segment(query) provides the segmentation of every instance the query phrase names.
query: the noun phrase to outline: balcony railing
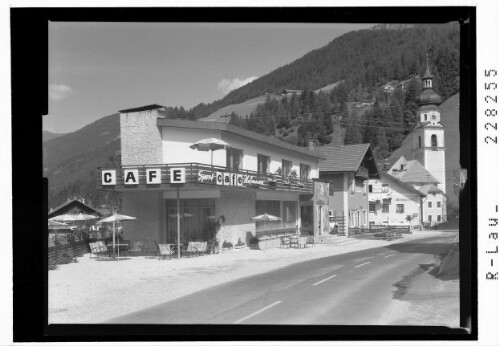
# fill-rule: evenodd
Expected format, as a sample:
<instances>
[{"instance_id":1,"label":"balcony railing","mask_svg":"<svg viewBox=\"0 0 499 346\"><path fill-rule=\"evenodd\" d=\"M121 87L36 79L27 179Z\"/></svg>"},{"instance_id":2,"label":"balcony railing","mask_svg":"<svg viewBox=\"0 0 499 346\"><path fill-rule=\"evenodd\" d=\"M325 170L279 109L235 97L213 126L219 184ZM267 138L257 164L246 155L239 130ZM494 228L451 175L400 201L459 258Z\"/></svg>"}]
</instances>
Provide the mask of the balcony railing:
<instances>
[{"instance_id":1,"label":"balcony railing","mask_svg":"<svg viewBox=\"0 0 499 346\"><path fill-rule=\"evenodd\" d=\"M131 188L166 189L176 186L175 184L171 184L170 169L175 168L185 168L185 184L189 186L207 187L211 186L215 188L221 187L228 188L253 188L269 190L308 193L313 194L313 181L294 177L283 177L282 175L262 173L243 169L233 170L220 166L209 165L198 163L176 163L172 164L160 165L123 166L119 168L100 168L99 173L106 170L116 170L116 185L103 185L100 180L98 188L120 191L126 190ZM160 169L160 184L155 184L147 183L146 178L146 169ZM124 170L138 170L138 182L135 184L125 184Z\"/></svg>"}]
</instances>

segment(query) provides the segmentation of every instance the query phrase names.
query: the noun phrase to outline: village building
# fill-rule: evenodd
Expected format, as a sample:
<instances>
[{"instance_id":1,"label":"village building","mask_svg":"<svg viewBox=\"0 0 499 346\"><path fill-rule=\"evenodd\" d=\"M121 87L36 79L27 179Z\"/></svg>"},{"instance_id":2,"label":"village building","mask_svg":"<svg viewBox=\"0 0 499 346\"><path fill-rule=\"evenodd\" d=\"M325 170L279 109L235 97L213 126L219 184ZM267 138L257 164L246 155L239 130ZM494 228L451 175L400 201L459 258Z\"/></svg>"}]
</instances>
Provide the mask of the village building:
<instances>
[{"instance_id":1,"label":"village building","mask_svg":"<svg viewBox=\"0 0 499 346\"><path fill-rule=\"evenodd\" d=\"M427 61L426 72L422 79L423 85L423 90L416 100L421 107L417 110L417 122L409 138L411 149L407 156L395 154L385 162L386 173L411 186L426 196L422 199L421 222L426 226L432 226L447 221L447 176L445 150L445 129L441 122L441 114L439 106L442 98L433 91L433 77Z\"/></svg>"},{"instance_id":2,"label":"village building","mask_svg":"<svg viewBox=\"0 0 499 346\"><path fill-rule=\"evenodd\" d=\"M104 214L97 209L85 204L85 199L68 199L67 201L49 211L48 218L50 218L64 214L80 214L80 213L93 215L95 216L102 217Z\"/></svg>"},{"instance_id":3,"label":"village building","mask_svg":"<svg viewBox=\"0 0 499 346\"><path fill-rule=\"evenodd\" d=\"M368 179L379 178L379 173L370 144L356 144L354 145L335 146L331 145L316 147L315 151L323 155L326 159L319 164L319 174L320 178L331 182L329 192L329 212L332 219L339 224L340 233L348 235L348 228L357 228L368 227L369 223Z\"/></svg>"},{"instance_id":4,"label":"village building","mask_svg":"<svg viewBox=\"0 0 499 346\"><path fill-rule=\"evenodd\" d=\"M423 192L385 172L380 172L380 179L369 179L368 193L369 191L369 225L409 225L413 227L422 225L422 210L423 198L427 196Z\"/></svg>"},{"instance_id":5,"label":"village building","mask_svg":"<svg viewBox=\"0 0 499 346\"><path fill-rule=\"evenodd\" d=\"M327 193L327 184L312 181L319 176L319 162L322 156L317 152L283 142L275 138L261 135L224 123L166 119L163 106L151 105L143 107L120 111L121 167L107 167L101 169L101 188L122 192L122 213L136 217L136 221L124 225L127 238L136 241L156 241L162 243L175 243L177 238L177 202L180 206L180 239L183 243L194 240L208 240L213 230L214 221L223 223L224 241L235 243L241 241L247 244L262 232L314 232L315 207L314 190L318 186ZM221 140L227 144L214 151L202 151L193 149L192 144L205 139ZM279 217L282 221L268 222L254 222L251 218L265 213Z\"/></svg>"}]
</instances>

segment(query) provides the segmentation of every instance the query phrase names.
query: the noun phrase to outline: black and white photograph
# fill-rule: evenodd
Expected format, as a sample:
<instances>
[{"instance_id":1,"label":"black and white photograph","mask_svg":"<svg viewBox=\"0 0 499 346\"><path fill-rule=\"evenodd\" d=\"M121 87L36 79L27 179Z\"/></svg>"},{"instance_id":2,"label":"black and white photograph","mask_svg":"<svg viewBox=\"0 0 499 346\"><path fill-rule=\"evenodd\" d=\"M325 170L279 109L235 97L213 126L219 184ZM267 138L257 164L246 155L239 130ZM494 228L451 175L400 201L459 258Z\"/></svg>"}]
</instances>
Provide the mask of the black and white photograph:
<instances>
[{"instance_id":1,"label":"black and white photograph","mask_svg":"<svg viewBox=\"0 0 499 346\"><path fill-rule=\"evenodd\" d=\"M236 328L258 326L281 328L332 327L436 327L462 334L471 331L470 301L469 272L463 285L463 239L469 244L470 231L462 221L470 219L470 152L462 149L470 136L470 127L464 129L462 117L474 116L466 107L471 86L463 82L463 20L382 20L379 10L373 20L289 21L273 20L245 21L105 20L52 20L48 21L47 114L43 116L41 153L46 187L43 244L47 327L109 325L126 333L126 326L197 326ZM424 8L432 19L432 7Z\"/></svg>"}]
</instances>

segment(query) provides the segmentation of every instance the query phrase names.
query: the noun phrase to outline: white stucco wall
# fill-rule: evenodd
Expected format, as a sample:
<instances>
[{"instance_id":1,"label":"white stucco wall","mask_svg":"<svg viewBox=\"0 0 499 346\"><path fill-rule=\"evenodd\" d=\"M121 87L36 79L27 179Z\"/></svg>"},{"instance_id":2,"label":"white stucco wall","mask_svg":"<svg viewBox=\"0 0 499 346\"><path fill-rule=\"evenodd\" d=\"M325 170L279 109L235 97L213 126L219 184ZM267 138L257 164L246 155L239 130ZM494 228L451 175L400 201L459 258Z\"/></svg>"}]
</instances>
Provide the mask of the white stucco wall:
<instances>
[{"instance_id":1,"label":"white stucco wall","mask_svg":"<svg viewBox=\"0 0 499 346\"><path fill-rule=\"evenodd\" d=\"M162 138L161 141L163 155L162 156L162 163L166 164L171 163L178 163L193 162L211 165L211 155L210 151L200 151L191 149L189 146L200 140L212 137L218 138L222 137L219 130L212 130L192 129L168 127L161 127ZM213 165L226 166L226 151L223 149L219 150L213 151Z\"/></svg>"},{"instance_id":2,"label":"white stucco wall","mask_svg":"<svg viewBox=\"0 0 499 346\"><path fill-rule=\"evenodd\" d=\"M221 139L229 143L232 147L243 151L242 169L257 171L257 156L260 154L271 157L270 168L270 173L274 173L278 168L282 166L282 160L284 159L292 162L292 169L296 171L299 177L300 171L300 163L310 165L310 178L318 178L318 160L301 154L237 135L218 130L192 129L169 127L162 127L162 159L164 164L172 163L195 162L210 164L211 160L211 153L189 149L190 145L202 139L213 137ZM226 166L226 149L213 151L213 165Z\"/></svg>"},{"instance_id":3,"label":"white stucco wall","mask_svg":"<svg viewBox=\"0 0 499 346\"><path fill-rule=\"evenodd\" d=\"M434 195L430 193L423 200L423 222L430 222L427 216L431 215L432 220L431 223L434 224L438 223L438 215L440 215L442 221L444 220L446 212L445 211L445 198L442 194L438 193ZM441 207L437 207L437 202L441 203ZM430 201L433 207L429 208L429 203Z\"/></svg>"},{"instance_id":4,"label":"white stucco wall","mask_svg":"<svg viewBox=\"0 0 499 346\"><path fill-rule=\"evenodd\" d=\"M411 220L411 225L420 225L420 195L409 191L398 184L382 176L380 179L370 179L368 184L373 186L373 191L381 190L381 184L388 184L388 193L378 192L369 193L369 201L372 202L384 197L392 197L384 201L389 203L389 213L382 213L382 202L376 205L376 212L369 212L369 221L378 225L385 224L395 224L400 221L406 221L407 215L418 215ZM397 213L397 204L404 204L404 213Z\"/></svg>"},{"instance_id":5,"label":"white stucco wall","mask_svg":"<svg viewBox=\"0 0 499 346\"><path fill-rule=\"evenodd\" d=\"M427 150L425 154L425 168L440 182L437 186L446 194L446 185L445 162L445 151L441 150L435 151Z\"/></svg>"}]
</instances>

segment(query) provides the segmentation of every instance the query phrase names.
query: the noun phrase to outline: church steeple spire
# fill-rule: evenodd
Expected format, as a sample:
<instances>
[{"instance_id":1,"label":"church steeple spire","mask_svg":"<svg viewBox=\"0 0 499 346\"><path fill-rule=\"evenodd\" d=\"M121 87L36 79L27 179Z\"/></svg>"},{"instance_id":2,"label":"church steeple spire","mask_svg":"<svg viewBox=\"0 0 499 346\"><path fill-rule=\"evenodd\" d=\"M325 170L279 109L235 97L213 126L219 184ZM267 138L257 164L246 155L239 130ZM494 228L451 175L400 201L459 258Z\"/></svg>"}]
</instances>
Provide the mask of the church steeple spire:
<instances>
[{"instance_id":1,"label":"church steeple spire","mask_svg":"<svg viewBox=\"0 0 499 346\"><path fill-rule=\"evenodd\" d=\"M425 73L423 77L423 89L432 89L432 86L433 76L430 70L429 63L429 56L427 52L426 57L426 69Z\"/></svg>"}]
</instances>

